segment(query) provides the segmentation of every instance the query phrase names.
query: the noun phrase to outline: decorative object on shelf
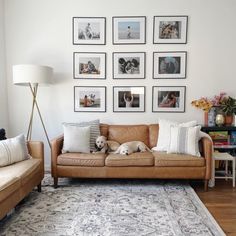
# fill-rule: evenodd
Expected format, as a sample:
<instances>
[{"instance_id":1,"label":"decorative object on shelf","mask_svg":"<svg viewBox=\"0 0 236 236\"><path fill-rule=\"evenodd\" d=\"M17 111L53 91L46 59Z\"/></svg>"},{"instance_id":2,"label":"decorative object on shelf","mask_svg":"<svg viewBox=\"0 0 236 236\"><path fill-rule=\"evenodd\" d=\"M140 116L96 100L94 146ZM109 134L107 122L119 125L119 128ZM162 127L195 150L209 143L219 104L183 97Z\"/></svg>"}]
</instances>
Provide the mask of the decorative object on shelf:
<instances>
[{"instance_id":1,"label":"decorative object on shelf","mask_svg":"<svg viewBox=\"0 0 236 236\"><path fill-rule=\"evenodd\" d=\"M153 100L152 103L152 111L155 112L185 112L185 102L186 86L153 86L152 95Z\"/></svg>"},{"instance_id":2,"label":"decorative object on shelf","mask_svg":"<svg viewBox=\"0 0 236 236\"><path fill-rule=\"evenodd\" d=\"M185 52L180 51L176 52L154 52L153 55L153 78L156 79L182 79L186 78L186 69L187 53Z\"/></svg>"},{"instance_id":3,"label":"decorative object on shelf","mask_svg":"<svg viewBox=\"0 0 236 236\"><path fill-rule=\"evenodd\" d=\"M106 53L100 52L89 52L91 53L85 52L74 52L73 61L74 59L73 65L73 69L74 79L105 79L106 77Z\"/></svg>"},{"instance_id":4,"label":"decorative object on shelf","mask_svg":"<svg viewBox=\"0 0 236 236\"><path fill-rule=\"evenodd\" d=\"M143 86L114 86L113 89L113 112L145 112L145 87Z\"/></svg>"},{"instance_id":5,"label":"decorative object on shelf","mask_svg":"<svg viewBox=\"0 0 236 236\"><path fill-rule=\"evenodd\" d=\"M225 118L223 114L218 113L216 116L216 118L215 122L217 126L223 126L225 121Z\"/></svg>"},{"instance_id":6,"label":"decorative object on shelf","mask_svg":"<svg viewBox=\"0 0 236 236\"><path fill-rule=\"evenodd\" d=\"M74 111L77 112L106 112L106 87L104 86L74 86Z\"/></svg>"},{"instance_id":7,"label":"decorative object on shelf","mask_svg":"<svg viewBox=\"0 0 236 236\"><path fill-rule=\"evenodd\" d=\"M118 44L116 45L123 44L145 44L146 42L146 17L144 16L139 16L135 17L114 17L112 18L113 24L113 44Z\"/></svg>"},{"instance_id":8,"label":"decorative object on shelf","mask_svg":"<svg viewBox=\"0 0 236 236\"><path fill-rule=\"evenodd\" d=\"M220 106L221 109L225 116L225 124L228 125L232 125L233 121L233 115L235 115L236 113L236 99L233 98L229 96L227 97L226 97L221 101Z\"/></svg>"},{"instance_id":9,"label":"decorative object on shelf","mask_svg":"<svg viewBox=\"0 0 236 236\"><path fill-rule=\"evenodd\" d=\"M154 16L153 29L153 43L156 44L186 44L187 42L187 32L188 16Z\"/></svg>"},{"instance_id":10,"label":"decorative object on shelf","mask_svg":"<svg viewBox=\"0 0 236 236\"><path fill-rule=\"evenodd\" d=\"M113 55L113 78L116 79L144 79L145 77L145 52L135 52L131 53L127 52L114 52Z\"/></svg>"},{"instance_id":11,"label":"decorative object on shelf","mask_svg":"<svg viewBox=\"0 0 236 236\"><path fill-rule=\"evenodd\" d=\"M106 43L106 18L104 17L73 17L72 22L73 20L73 44L76 45L105 45Z\"/></svg>"},{"instance_id":12,"label":"decorative object on shelf","mask_svg":"<svg viewBox=\"0 0 236 236\"><path fill-rule=\"evenodd\" d=\"M221 105L222 101L226 98L226 93L222 92L218 95L214 96L214 98L212 99L205 97L203 97L197 100L193 100L191 103L191 105L197 107L195 108L202 109L204 112L204 125L207 126L213 126L215 125L214 118L216 118L217 112L218 114L221 110Z\"/></svg>"},{"instance_id":13,"label":"decorative object on shelf","mask_svg":"<svg viewBox=\"0 0 236 236\"><path fill-rule=\"evenodd\" d=\"M52 80L53 70L51 67L38 65L22 64L24 65L14 65L13 68L13 82L15 85L28 86L29 86L33 99L32 107L29 124L28 127L27 136L27 140L31 140L34 112L35 108L36 108L45 133L49 145L51 148L51 146L47 132L45 127L39 107L37 102L37 98L38 86L44 84L48 84L52 83Z\"/></svg>"}]
</instances>

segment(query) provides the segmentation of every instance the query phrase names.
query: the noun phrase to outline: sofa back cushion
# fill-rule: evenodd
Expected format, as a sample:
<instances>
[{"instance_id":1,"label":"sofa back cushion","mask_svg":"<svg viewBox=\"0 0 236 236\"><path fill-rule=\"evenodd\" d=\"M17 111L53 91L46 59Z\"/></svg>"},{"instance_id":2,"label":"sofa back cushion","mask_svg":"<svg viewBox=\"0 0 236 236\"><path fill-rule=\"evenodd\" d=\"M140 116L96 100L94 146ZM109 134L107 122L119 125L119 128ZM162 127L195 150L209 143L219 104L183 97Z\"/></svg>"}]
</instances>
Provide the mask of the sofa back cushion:
<instances>
[{"instance_id":1,"label":"sofa back cushion","mask_svg":"<svg viewBox=\"0 0 236 236\"><path fill-rule=\"evenodd\" d=\"M149 142L150 148L152 148L156 146L158 138L159 130L159 124L150 124L149 127Z\"/></svg>"},{"instance_id":2,"label":"sofa back cushion","mask_svg":"<svg viewBox=\"0 0 236 236\"><path fill-rule=\"evenodd\" d=\"M149 145L149 126L147 125L109 125L108 132L108 140L113 140L119 142L120 144L131 141L141 141L147 145L148 147Z\"/></svg>"}]
</instances>

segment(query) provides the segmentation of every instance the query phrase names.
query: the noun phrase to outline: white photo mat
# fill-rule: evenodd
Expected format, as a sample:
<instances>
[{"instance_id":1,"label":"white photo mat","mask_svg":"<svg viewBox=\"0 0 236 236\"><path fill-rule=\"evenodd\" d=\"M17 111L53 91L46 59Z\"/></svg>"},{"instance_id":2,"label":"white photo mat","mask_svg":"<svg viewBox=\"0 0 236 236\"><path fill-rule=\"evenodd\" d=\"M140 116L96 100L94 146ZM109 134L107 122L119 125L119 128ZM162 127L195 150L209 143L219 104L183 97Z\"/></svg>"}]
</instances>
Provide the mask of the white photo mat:
<instances>
[{"instance_id":1,"label":"white photo mat","mask_svg":"<svg viewBox=\"0 0 236 236\"><path fill-rule=\"evenodd\" d=\"M153 43L156 44L186 44L187 42L187 30L188 20L188 16L154 16L153 29ZM161 24L164 22L166 22L166 24L177 22L179 25L178 33L178 37L176 38L162 38L160 34L161 30Z\"/></svg>"},{"instance_id":2,"label":"white photo mat","mask_svg":"<svg viewBox=\"0 0 236 236\"><path fill-rule=\"evenodd\" d=\"M113 89L113 112L144 112L145 110L145 87L141 86L114 86ZM127 100L128 95L130 98L130 95L133 96L133 102L131 99L132 105L128 104L124 101L124 96L125 96Z\"/></svg>"},{"instance_id":3,"label":"white photo mat","mask_svg":"<svg viewBox=\"0 0 236 236\"><path fill-rule=\"evenodd\" d=\"M106 112L106 87L104 86L74 86L74 111L77 112ZM86 100L85 102L85 98L86 96Z\"/></svg>"},{"instance_id":4,"label":"white photo mat","mask_svg":"<svg viewBox=\"0 0 236 236\"><path fill-rule=\"evenodd\" d=\"M92 53L78 52L74 52L74 78L77 79L105 79L106 77L106 53L90 52ZM88 63L89 60L98 72L99 70L99 73L85 73L81 72L81 64L86 63Z\"/></svg>"},{"instance_id":5,"label":"white photo mat","mask_svg":"<svg viewBox=\"0 0 236 236\"><path fill-rule=\"evenodd\" d=\"M145 77L145 58L146 56L144 52L137 52L133 53L125 52L114 52L113 55L113 78L116 79L144 79ZM123 73L120 71L121 67L120 63L118 62L123 58L126 62L128 61L132 61L133 59L138 60L139 65L138 68L138 73L134 72L135 73Z\"/></svg>"},{"instance_id":6,"label":"white photo mat","mask_svg":"<svg viewBox=\"0 0 236 236\"><path fill-rule=\"evenodd\" d=\"M153 78L156 79L182 79L186 78L186 71L187 57L187 53L185 52L154 52L153 55ZM178 58L178 65L175 65L176 67L178 66L178 72L168 73L162 73L160 70L160 60L161 58L172 59L177 61Z\"/></svg>"},{"instance_id":7,"label":"white photo mat","mask_svg":"<svg viewBox=\"0 0 236 236\"><path fill-rule=\"evenodd\" d=\"M139 17L113 17L113 44L145 44L146 42L146 18L145 16L141 16Z\"/></svg>"},{"instance_id":8,"label":"white photo mat","mask_svg":"<svg viewBox=\"0 0 236 236\"><path fill-rule=\"evenodd\" d=\"M153 98L152 105L152 111L155 112L185 112L185 105L186 91L186 87L184 86L153 86L152 93L152 100ZM176 99L176 106L174 107L161 107L161 103L165 100L164 99L168 100L168 94L173 92L178 94L178 95Z\"/></svg>"}]
</instances>

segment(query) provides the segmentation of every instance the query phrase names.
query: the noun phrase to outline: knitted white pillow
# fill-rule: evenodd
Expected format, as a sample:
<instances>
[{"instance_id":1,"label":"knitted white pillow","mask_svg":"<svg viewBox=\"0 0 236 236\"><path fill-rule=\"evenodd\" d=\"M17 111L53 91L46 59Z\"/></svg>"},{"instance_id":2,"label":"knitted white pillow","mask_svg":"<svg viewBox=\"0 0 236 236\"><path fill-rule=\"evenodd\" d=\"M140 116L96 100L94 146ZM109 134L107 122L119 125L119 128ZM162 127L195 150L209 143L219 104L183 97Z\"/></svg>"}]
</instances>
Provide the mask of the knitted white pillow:
<instances>
[{"instance_id":1,"label":"knitted white pillow","mask_svg":"<svg viewBox=\"0 0 236 236\"><path fill-rule=\"evenodd\" d=\"M0 141L0 167L6 166L11 164L25 160L29 158L28 151L24 135L23 134L19 135L19 136Z\"/></svg>"}]
</instances>

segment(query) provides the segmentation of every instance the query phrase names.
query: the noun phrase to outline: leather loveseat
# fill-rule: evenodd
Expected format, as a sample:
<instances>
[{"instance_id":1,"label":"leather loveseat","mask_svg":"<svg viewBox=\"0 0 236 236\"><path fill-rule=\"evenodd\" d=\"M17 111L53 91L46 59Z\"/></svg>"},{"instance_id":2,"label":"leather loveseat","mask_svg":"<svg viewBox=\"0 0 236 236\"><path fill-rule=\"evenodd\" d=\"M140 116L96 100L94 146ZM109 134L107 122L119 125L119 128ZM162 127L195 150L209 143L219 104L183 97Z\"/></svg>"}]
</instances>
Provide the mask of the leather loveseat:
<instances>
[{"instance_id":1,"label":"leather loveseat","mask_svg":"<svg viewBox=\"0 0 236 236\"><path fill-rule=\"evenodd\" d=\"M207 190L208 182L211 177L212 143L208 138L202 138L199 143L202 157L197 157L188 155L172 154L168 154L164 152L156 152L134 153L128 156L126 156L115 154L100 154L66 153L62 154L61 152L63 144L63 134L51 141L52 150L51 155L52 161L51 165L52 169L52 175L54 179L54 187L57 187L59 177L85 178L140 178L163 179L200 179L204 180L205 185L205 190ZM107 139L122 143L130 141L143 141L148 147L153 148L157 144L159 125L157 124L145 125L116 125L100 124L101 135L107 136Z\"/></svg>"},{"instance_id":2,"label":"leather loveseat","mask_svg":"<svg viewBox=\"0 0 236 236\"><path fill-rule=\"evenodd\" d=\"M44 148L42 142L28 141L28 151L32 158L3 167L0 167L0 220L13 208L36 186L38 187L38 191L41 192L41 182L44 177Z\"/></svg>"}]
</instances>

